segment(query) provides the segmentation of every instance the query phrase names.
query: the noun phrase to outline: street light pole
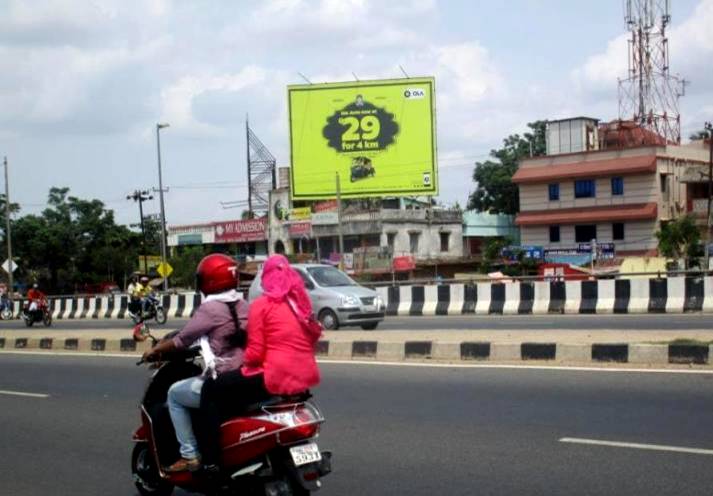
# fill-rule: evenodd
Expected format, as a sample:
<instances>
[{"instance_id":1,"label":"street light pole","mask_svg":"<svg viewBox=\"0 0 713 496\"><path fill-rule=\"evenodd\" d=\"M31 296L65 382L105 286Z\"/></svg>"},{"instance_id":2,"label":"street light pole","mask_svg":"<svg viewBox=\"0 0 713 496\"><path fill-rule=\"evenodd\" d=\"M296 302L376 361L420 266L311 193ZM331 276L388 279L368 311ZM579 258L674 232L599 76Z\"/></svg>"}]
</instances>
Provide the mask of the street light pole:
<instances>
[{"instance_id":1,"label":"street light pole","mask_svg":"<svg viewBox=\"0 0 713 496\"><path fill-rule=\"evenodd\" d=\"M140 222L140 227L142 235L143 247L144 273L148 274L148 269L146 247L146 239L144 219L142 203L147 200L152 200L154 196L150 196L148 191L135 190L132 194L127 196L127 200L133 200L139 204Z\"/></svg>"},{"instance_id":2,"label":"street light pole","mask_svg":"<svg viewBox=\"0 0 713 496\"><path fill-rule=\"evenodd\" d=\"M9 192L8 169L8 164L7 157L4 157L5 194L6 234L8 265L8 294L11 306L13 302L13 274L14 264L12 256L11 226L10 223L10 201Z\"/></svg>"},{"instance_id":3,"label":"street light pole","mask_svg":"<svg viewBox=\"0 0 713 496\"><path fill-rule=\"evenodd\" d=\"M160 204L161 226L161 260L165 268L166 260L166 227L165 218L164 191L162 181L161 149L160 142L160 130L163 128L169 127L169 123L156 123L157 146L158 168ZM165 291L169 290L168 283L168 279L164 275L163 280L163 286Z\"/></svg>"},{"instance_id":4,"label":"street light pole","mask_svg":"<svg viewBox=\"0 0 713 496\"><path fill-rule=\"evenodd\" d=\"M705 269L707 272L710 268L710 251L712 219L711 216L712 212L713 194L713 124L710 122L706 122L705 127L709 135L709 159L708 182L708 192L706 229L705 246Z\"/></svg>"}]
</instances>

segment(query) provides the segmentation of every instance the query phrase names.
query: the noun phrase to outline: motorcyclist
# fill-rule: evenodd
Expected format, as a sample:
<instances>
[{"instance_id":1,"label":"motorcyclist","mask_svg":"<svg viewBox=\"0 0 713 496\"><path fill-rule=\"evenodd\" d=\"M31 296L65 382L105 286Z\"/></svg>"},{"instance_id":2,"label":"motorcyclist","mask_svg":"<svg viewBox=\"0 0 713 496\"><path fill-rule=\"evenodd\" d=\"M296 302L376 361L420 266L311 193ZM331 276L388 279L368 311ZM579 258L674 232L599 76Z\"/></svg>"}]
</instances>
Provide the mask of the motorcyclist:
<instances>
[{"instance_id":1,"label":"motorcyclist","mask_svg":"<svg viewBox=\"0 0 713 496\"><path fill-rule=\"evenodd\" d=\"M126 292L129 296L129 311L133 314L137 314L137 315L141 313L141 299L138 293L138 274L131 274L130 282L126 289Z\"/></svg>"},{"instance_id":2,"label":"motorcyclist","mask_svg":"<svg viewBox=\"0 0 713 496\"><path fill-rule=\"evenodd\" d=\"M137 299L140 303L140 305L142 316L144 316L148 313L150 305L150 301L149 297L152 293L152 289L149 283L149 278L145 275L140 277L139 281L134 288L133 297Z\"/></svg>"},{"instance_id":3,"label":"motorcyclist","mask_svg":"<svg viewBox=\"0 0 713 496\"><path fill-rule=\"evenodd\" d=\"M46 296L43 292L39 290L39 287L37 283L34 283L31 289L27 293L27 298L29 306L29 311L36 311L40 306L46 302Z\"/></svg>"},{"instance_id":4,"label":"motorcyclist","mask_svg":"<svg viewBox=\"0 0 713 496\"><path fill-rule=\"evenodd\" d=\"M186 326L171 340L164 340L151 350L144 353L143 358L148 361L160 359L161 354L176 350L184 349L200 339L206 367L203 375L179 381L172 385L168 393L168 402L169 410L180 446L181 459L163 470L167 472L176 472L199 469L201 464L196 438L193 432L189 408L199 408L201 391L206 376L218 376L237 369L243 364L243 352L248 306L237 291L238 278L236 261L227 255L219 254L207 255L199 264L196 273L197 289L205 295L205 299Z\"/></svg>"},{"instance_id":5,"label":"motorcyclist","mask_svg":"<svg viewBox=\"0 0 713 496\"><path fill-rule=\"evenodd\" d=\"M203 456L205 465L212 469L216 467L220 450L220 426L223 416L242 413L248 405L275 395L290 395L304 392L320 382L320 375L314 354L314 346L322 331L321 325L314 319L311 300L305 289L303 280L283 255L273 255L265 263L261 280L263 295L251 303L248 318L247 345L244 356L246 361L242 367L206 380L201 395L201 409L206 421L206 439Z\"/></svg>"}]
</instances>

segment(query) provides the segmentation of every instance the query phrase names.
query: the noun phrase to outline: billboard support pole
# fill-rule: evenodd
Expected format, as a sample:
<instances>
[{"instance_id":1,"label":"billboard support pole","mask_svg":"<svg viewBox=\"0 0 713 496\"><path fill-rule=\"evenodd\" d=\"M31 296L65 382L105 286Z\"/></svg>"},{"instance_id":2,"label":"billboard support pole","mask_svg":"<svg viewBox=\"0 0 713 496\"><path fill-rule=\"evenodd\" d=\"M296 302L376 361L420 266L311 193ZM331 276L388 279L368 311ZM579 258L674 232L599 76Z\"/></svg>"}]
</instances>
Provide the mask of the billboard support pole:
<instances>
[{"instance_id":1,"label":"billboard support pole","mask_svg":"<svg viewBox=\"0 0 713 496\"><path fill-rule=\"evenodd\" d=\"M343 261L344 246L343 241L343 229L341 220L342 216L341 189L339 171L336 174L336 189L337 211L338 232L339 246L339 269L343 270L344 266Z\"/></svg>"}]
</instances>

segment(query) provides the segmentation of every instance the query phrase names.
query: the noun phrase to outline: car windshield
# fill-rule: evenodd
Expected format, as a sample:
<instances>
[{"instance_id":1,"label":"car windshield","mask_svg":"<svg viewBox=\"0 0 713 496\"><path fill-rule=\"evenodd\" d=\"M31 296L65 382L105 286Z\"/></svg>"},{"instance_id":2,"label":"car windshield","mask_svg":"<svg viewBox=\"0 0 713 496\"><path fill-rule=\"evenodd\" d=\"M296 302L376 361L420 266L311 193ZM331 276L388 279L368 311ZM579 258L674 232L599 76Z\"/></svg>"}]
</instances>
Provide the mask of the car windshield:
<instances>
[{"instance_id":1,"label":"car windshield","mask_svg":"<svg viewBox=\"0 0 713 496\"><path fill-rule=\"evenodd\" d=\"M358 285L341 271L333 267L312 267L306 269L320 286L325 287L350 286Z\"/></svg>"}]
</instances>

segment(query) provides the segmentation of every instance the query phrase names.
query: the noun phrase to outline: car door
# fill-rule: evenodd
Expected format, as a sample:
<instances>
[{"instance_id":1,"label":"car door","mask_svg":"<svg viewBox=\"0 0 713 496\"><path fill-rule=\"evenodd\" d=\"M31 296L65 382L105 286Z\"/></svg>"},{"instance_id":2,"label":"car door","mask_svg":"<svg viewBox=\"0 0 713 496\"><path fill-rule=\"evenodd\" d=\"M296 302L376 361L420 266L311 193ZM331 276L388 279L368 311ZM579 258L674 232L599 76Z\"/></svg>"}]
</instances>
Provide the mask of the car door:
<instances>
[{"instance_id":1,"label":"car door","mask_svg":"<svg viewBox=\"0 0 713 496\"><path fill-rule=\"evenodd\" d=\"M324 305L319 302L323 298L319 298L318 289L314 282L311 278L304 270L300 268L295 269L302 279L312 302L313 310L314 314L318 315L320 310Z\"/></svg>"}]
</instances>

